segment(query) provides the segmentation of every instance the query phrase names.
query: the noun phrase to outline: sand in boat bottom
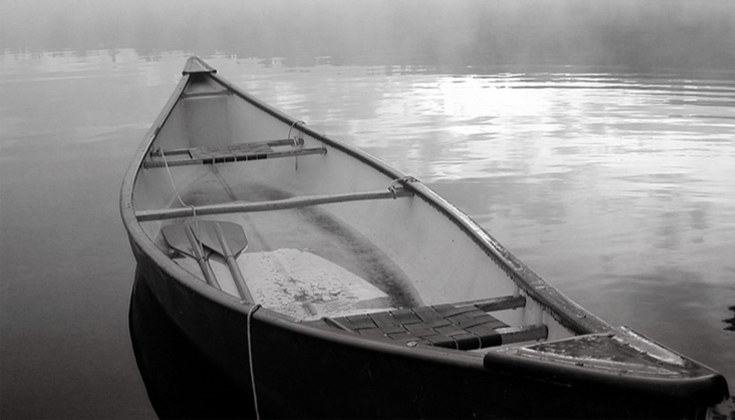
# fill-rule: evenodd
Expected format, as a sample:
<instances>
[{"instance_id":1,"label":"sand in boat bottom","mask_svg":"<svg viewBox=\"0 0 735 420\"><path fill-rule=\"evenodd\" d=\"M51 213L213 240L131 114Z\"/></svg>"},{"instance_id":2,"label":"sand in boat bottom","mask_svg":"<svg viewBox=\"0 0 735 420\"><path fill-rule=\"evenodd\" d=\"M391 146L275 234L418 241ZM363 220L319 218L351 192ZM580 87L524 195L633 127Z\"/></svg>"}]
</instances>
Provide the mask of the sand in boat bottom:
<instances>
[{"instance_id":1,"label":"sand in boat bottom","mask_svg":"<svg viewBox=\"0 0 735 420\"><path fill-rule=\"evenodd\" d=\"M332 317L387 309L391 307L388 295L370 283L346 269L324 258L306 251L287 248L282 248L271 251L247 252L239 256L237 261L250 291L257 303L267 308L300 320L314 320L326 316ZM227 266L223 260L213 255L209 260L213 270L224 292L239 297L237 289ZM180 265L198 277L202 277L198 264L191 258L175 259Z\"/></svg>"}]
</instances>

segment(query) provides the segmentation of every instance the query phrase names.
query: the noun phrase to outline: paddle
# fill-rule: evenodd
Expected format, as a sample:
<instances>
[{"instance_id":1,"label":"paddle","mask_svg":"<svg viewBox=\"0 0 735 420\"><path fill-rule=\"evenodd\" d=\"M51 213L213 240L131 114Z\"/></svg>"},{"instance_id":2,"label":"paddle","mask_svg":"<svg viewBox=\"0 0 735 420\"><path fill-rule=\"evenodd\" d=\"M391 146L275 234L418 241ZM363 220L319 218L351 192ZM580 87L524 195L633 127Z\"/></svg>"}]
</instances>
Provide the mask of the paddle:
<instances>
[{"instance_id":1,"label":"paddle","mask_svg":"<svg viewBox=\"0 0 735 420\"><path fill-rule=\"evenodd\" d=\"M195 259L198 263L208 284L221 290L221 288L214 275L210 267L206 262L209 252L205 252L190 226L185 224L175 224L164 226L162 230L163 235L169 246Z\"/></svg>"},{"instance_id":2,"label":"paddle","mask_svg":"<svg viewBox=\"0 0 735 420\"><path fill-rule=\"evenodd\" d=\"M245 234L241 226L235 223L219 221L199 221L196 225L199 229L199 237L204 245L218 254L225 258L226 261L242 299L250 303L254 303L253 297L249 290L238 265L235 258L247 248L248 242Z\"/></svg>"}]
</instances>

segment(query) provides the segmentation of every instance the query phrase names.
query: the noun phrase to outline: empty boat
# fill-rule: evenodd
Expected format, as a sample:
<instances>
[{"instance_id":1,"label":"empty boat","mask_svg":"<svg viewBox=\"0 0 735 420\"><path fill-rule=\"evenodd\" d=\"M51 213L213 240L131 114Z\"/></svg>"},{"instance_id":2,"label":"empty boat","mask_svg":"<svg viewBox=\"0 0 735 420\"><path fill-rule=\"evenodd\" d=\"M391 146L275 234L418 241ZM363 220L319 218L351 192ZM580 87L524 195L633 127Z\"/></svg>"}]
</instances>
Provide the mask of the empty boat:
<instances>
[{"instance_id":1,"label":"empty boat","mask_svg":"<svg viewBox=\"0 0 735 420\"><path fill-rule=\"evenodd\" d=\"M701 417L730 394L722 375L626 327L613 327L567 298L520 261L473 220L416 179L343 142L323 134L232 85L201 59L188 59L180 82L138 149L121 187L121 213L141 277L167 315L194 345L228 378L256 417L374 418L621 417Z\"/></svg>"}]
</instances>

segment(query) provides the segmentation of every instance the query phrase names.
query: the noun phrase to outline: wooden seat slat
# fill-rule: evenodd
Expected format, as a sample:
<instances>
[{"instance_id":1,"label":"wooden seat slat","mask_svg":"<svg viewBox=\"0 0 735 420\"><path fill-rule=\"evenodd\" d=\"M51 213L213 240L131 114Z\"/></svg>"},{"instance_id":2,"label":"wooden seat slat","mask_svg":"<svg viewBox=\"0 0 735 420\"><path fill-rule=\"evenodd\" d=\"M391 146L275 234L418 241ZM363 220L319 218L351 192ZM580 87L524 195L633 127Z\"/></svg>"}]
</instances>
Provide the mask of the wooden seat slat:
<instances>
[{"instance_id":1,"label":"wooden seat slat","mask_svg":"<svg viewBox=\"0 0 735 420\"><path fill-rule=\"evenodd\" d=\"M220 146L190 147L169 149L163 150L157 149L153 150L148 154L152 157L160 157L162 153L166 156L172 156L182 154L189 154L200 149L204 150L221 149L225 148L229 150L247 150L251 148L263 146L277 147L286 146L293 146L295 142L291 139L276 139L272 140L255 142L247 142L237 143Z\"/></svg>"},{"instance_id":2,"label":"wooden seat slat","mask_svg":"<svg viewBox=\"0 0 735 420\"><path fill-rule=\"evenodd\" d=\"M190 157L171 159L157 158L151 157L142 165L146 168L159 168L168 166L170 167L201 164L213 164L238 162L276 158L291 157L309 155L322 155L327 153L327 149L323 147L318 147L314 148L303 148L284 151L273 151L243 150L235 150L228 152L222 151L215 154L209 153L205 150L197 149L190 151ZM162 152L167 156L166 152Z\"/></svg>"},{"instance_id":3,"label":"wooden seat slat","mask_svg":"<svg viewBox=\"0 0 735 420\"><path fill-rule=\"evenodd\" d=\"M502 297L457 303L456 306L465 306L472 305L486 312L500 311L503 310L520 308L525 306L526 298L523 296L506 296Z\"/></svg>"},{"instance_id":4,"label":"wooden seat slat","mask_svg":"<svg viewBox=\"0 0 735 420\"><path fill-rule=\"evenodd\" d=\"M548 336L548 326L541 324L532 325L517 327L499 328L494 331L498 332L501 336L502 340L502 344L509 344L527 341L532 341L544 339Z\"/></svg>"}]
</instances>

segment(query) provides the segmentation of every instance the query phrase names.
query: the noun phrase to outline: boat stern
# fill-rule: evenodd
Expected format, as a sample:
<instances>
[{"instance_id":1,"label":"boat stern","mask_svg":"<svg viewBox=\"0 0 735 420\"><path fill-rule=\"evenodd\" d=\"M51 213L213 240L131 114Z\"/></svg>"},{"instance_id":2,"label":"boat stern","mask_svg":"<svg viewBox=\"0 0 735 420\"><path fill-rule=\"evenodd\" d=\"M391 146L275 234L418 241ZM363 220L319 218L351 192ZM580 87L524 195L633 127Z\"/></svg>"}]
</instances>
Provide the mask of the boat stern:
<instances>
[{"instance_id":1,"label":"boat stern","mask_svg":"<svg viewBox=\"0 0 735 420\"><path fill-rule=\"evenodd\" d=\"M672 417L697 418L710 418L720 410L716 407L728 399L729 391L727 381L722 375L707 367L657 343L651 339L626 327L618 327L607 333L582 335L566 339L500 349L487 353L484 358L485 368L500 374L521 376L537 382L556 385L591 399L607 400L610 405L625 405L631 407L650 407L650 414L657 413Z\"/></svg>"}]
</instances>

